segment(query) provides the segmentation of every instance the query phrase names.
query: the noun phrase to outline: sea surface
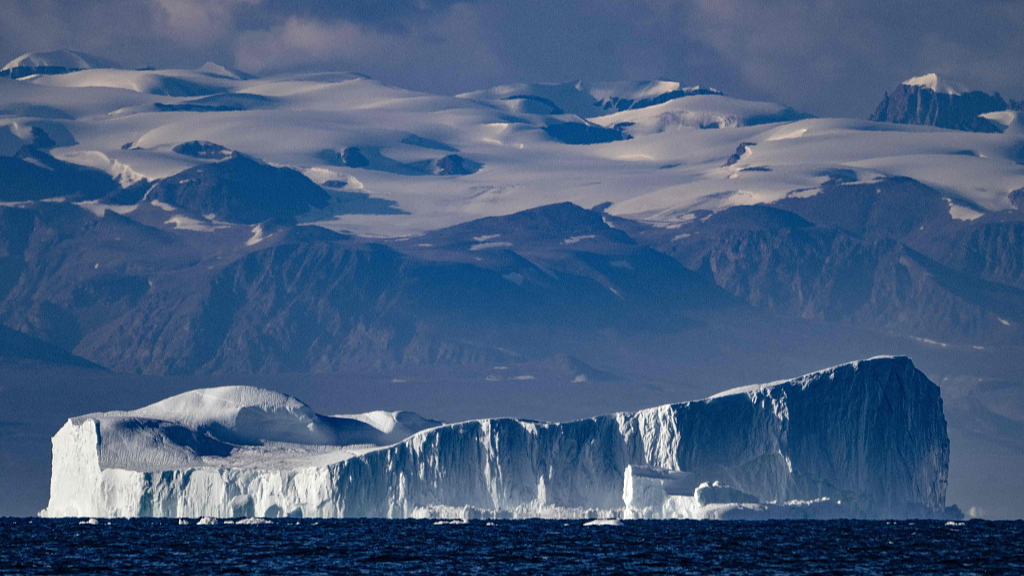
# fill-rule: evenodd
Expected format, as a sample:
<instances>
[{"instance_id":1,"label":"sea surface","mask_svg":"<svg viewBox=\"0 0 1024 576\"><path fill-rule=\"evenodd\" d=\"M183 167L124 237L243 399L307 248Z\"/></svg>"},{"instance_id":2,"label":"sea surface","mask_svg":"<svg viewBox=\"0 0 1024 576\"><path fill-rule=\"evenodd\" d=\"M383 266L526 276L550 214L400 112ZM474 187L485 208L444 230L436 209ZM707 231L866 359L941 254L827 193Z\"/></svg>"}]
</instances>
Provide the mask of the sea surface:
<instances>
[{"instance_id":1,"label":"sea surface","mask_svg":"<svg viewBox=\"0 0 1024 576\"><path fill-rule=\"evenodd\" d=\"M724 521L625 521L612 525L586 525L586 521L471 521L463 524L428 521L351 520L275 520L265 524L179 525L177 520L72 520L0 519L0 574L111 574L126 575L257 574L770 574L1024 574L1024 522L969 521L964 523L831 521L732 522Z\"/></svg>"}]
</instances>

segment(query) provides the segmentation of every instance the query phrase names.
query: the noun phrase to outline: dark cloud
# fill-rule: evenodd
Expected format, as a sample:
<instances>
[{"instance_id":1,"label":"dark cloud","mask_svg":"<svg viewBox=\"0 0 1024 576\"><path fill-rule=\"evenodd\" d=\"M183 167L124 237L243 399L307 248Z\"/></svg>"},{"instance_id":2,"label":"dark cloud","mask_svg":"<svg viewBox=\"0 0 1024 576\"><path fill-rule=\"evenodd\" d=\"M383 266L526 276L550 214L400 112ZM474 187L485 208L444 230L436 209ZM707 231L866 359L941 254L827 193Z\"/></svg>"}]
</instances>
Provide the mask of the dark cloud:
<instances>
[{"instance_id":1,"label":"dark cloud","mask_svg":"<svg viewBox=\"0 0 1024 576\"><path fill-rule=\"evenodd\" d=\"M330 68L354 69L405 87L453 93L500 82L661 78L712 85L741 96L775 100L820 114L867 115L885 90L907 77L936 70L969 85L1015 97L1024 96L1024 0L771 0L344 0L0 0L0 57L12 58L25 51L72 47L134 65L196 66L210 59L256 72Z\"/></svg>"}]
</instances>

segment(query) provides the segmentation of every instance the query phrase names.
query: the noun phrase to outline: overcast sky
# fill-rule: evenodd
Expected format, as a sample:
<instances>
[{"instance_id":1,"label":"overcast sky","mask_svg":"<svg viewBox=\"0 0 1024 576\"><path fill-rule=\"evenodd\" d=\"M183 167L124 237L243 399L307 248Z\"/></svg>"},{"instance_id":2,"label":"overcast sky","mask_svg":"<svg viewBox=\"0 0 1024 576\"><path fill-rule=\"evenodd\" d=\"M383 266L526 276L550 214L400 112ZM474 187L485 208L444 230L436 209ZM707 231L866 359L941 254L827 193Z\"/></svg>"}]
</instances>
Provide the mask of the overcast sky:
<instances>
[{"instance_id":1,"label":"overcast sky","mask_svg":"<svg viewBox=\"0 0 1024 576\"><path fill-rule=\"evenodd\" d=\"M399 86L452 94L507 82L662 78L717 87L735 96L774 100L820 115L867 116L886 89L911 76L936 71L969 86L1024 98L1024 0L257 0L0 0L0 57L4 62L26 51L73 48L132 65L195 67L209 60L255 73L325 69L358 71Z\"/></svg>"}]
</instances>

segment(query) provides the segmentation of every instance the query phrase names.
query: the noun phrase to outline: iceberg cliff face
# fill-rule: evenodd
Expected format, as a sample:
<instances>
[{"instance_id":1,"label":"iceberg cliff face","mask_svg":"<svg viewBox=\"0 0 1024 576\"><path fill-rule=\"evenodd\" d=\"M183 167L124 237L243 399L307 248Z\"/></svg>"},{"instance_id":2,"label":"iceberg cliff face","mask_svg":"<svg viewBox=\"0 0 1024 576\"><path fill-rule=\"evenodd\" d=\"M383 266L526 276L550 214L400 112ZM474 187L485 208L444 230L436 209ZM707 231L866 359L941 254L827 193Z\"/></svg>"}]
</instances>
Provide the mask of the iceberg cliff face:
<instances>
[{"instance_id":1,"label":"iceberg cliff face","mask_svg":"<svg viewBox=\"0 0 1024 576\"><path fill-rule=\"evenodd\" d=\"M506 419L492 419L444 425L405 412L333 417L319 415L291 397L243 386L194 391L133 412L96 414L72 419L53 437L53 475L47 516L267 517L453 517L800 518L856 517L871 518L937 517L956 512L944 509L949 449L939 389L905 358L877 358L836 367L789 381L738 389L703 400L558 424Z\"/></svg>"}]
</instances>

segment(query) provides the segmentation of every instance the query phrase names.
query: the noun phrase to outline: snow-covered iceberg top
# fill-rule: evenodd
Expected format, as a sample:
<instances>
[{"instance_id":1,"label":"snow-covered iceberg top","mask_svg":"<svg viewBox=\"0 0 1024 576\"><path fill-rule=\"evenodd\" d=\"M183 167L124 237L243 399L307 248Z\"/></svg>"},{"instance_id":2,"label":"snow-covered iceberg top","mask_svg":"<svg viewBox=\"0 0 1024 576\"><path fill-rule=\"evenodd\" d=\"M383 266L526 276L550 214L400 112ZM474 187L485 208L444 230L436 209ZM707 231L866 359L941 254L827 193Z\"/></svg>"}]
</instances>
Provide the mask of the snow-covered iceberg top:
<instances>
[{"instance_id":1,"label":"snow-covered iceberg top","mask_svg":"<svg viewBox=\"0 0 1024 576\"><path fill-rule=\"evenodd\" d=\"M96 427L101 440L96 448L100 469L117 469L152 472L196 468L225 468L254 467L264 469L286 469L308 466L317 462L335 462L372 449L397 443L421 430L442 425L439 421L429 420L410 412L372 412L364 414L328 416L318 414L301 401L281 393L249 386L228 386L190 391L133 411L117 411L72 418L65 427Z\"/></svg>"},{"instance_id":2,"label":"snow-covered iceberg top","mask_svg":"<svg viewBox=\"0 0 1024 576\"><path fill-rule=\"evenodd\" d=\"M54 436L51 499L44 516L161 517L399 517L869 518L939 517L957 513L945 507L949 446L939 389L905 358L874 358L772 384L742 388L707 399L559 424L497 418L446 425L407 413L375 413L352 416L322 416L292 397L248 386L192 391L136 411L95 414L72 419Z\"/></svg>"}]
</instances>

